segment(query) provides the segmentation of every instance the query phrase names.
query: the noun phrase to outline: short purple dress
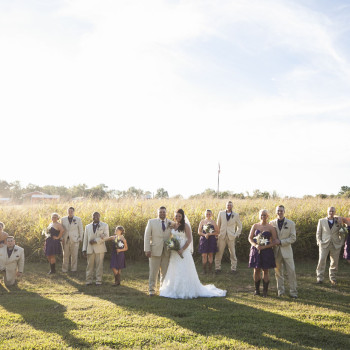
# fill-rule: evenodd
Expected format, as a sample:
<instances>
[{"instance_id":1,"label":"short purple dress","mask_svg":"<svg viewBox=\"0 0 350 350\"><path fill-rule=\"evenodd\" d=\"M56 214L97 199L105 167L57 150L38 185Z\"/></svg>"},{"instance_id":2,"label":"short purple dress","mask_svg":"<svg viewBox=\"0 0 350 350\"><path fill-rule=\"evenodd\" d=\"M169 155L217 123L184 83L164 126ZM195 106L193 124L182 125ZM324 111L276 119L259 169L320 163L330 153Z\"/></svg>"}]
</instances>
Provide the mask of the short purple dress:
<instances>
[{"instance_id":1,"label":"short purple dress","mask_svg":"<svg viewBox=\"0 0 350 350\"><path fill-rule=\"evenodd\" d=\"M344 250L344 254L343 255L344 259L349 260L350 260L350 225L348 228L348 233L347 238L345 242Z\"/></svg>"},{"instance_id":2,"label":"short purple dress","mask_svg":"<svg viewBox=\"0 0 350 350\"><path fill-rule=\"evenodd\" d=\"M56 237L59 235L60 231L55 229L54 227L51 227L49 232L50 234L50 236L46 239L45 243L44 250L46 256L59 255L62 253L62 248L61 243L59 239L54 239L51 237L56 236Z\"/></svg>"},{"instance_id":3,"label":"short purple dress","mask_svg":"<svg viewBox=\"0 0 350 350\"><path fill-rule=\"evenodd\" d=\"M111 257L110 268L114 268L118 270L120 269L124 269L126 267L125 260L125 256L124 252L119 252L118 255L116 251L117 247L117 245L120 241L123 245L124 244L123 240L118 238L118 239L117 244L114 240L113 243ZM119 249L122 249L124 247L119 247Z\"/></svg>"},{"instance_id":4,"label":"short purple dress","mask_svg":"<svg viewBox=\"0 0 350 350\"><path fill-rule=\"evenodd\" d=\"M269 269L274 268L276 267L274 253L272 248L268 248L260 251L252 245L250 249L249 262L249 267L252 268L256 268ZM271 232L267 231L263 231L265 232L262 232L262 236L270 241L272 236ZM254 236L256 236L261 232L260 230L256 230Z\"/></svg>"},{"instance_id":5,"label":"short purple dress","mask_svg":"<svg viewBox=\"0 0 350 350\"><path fill-rule=\"evenodd\" d=\"M218 251L217 244L217 239L215 235L211 235L208 239L203 236L200 237L198 252L202 254L211 253L215 253ZM212 229L214 229L214 225L210 225ZM201 231L205 234L206 233L205 230Z\"/></svg>"}]
</instances>

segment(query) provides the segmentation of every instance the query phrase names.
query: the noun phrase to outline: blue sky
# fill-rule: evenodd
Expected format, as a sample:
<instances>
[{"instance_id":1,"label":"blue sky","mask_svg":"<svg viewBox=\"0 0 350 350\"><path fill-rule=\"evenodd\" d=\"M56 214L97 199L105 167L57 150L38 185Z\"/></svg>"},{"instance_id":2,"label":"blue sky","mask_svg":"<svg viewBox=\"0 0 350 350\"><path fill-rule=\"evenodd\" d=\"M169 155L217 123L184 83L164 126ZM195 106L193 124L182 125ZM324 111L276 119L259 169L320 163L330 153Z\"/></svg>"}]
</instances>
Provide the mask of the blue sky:
<instances>
[{"instance_id":1,"label":"blue sky","mask_svg":"<svg viewBox=\"0 0 350 350\"><path fill-rule=\"evenodd\" d=\"M350 4L346 1L286 1L280 0L252 1L235 0L207 1L140 1L75 0L65 1L0 1L0 44L2 48L0 91L2 98L0 109L2 118L1 179L26 183L65 185L106 183L110 188L122 190L131 186L153 191L160 187L167 189L171 195L198 193L207 188L216 188L217 164L221 164L221 189L241 192L257 190L277 191L281 195L297 196L321 193L337 193L342 185L349 185L349 144L346 137L350 129L350 71L349 58Z\"/></svg>"}]
</instances>

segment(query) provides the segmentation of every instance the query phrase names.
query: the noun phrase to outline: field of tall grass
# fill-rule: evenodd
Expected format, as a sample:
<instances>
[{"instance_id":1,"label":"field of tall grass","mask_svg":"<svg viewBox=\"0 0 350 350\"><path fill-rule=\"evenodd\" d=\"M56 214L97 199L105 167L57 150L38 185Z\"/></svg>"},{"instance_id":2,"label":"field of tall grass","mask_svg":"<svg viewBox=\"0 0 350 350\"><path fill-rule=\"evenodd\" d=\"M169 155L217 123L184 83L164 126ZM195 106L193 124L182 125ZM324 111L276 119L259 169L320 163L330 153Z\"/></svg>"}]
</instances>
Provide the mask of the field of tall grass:
<instances>
[{"instance_id":1,"label":"field of tall grass","mask_svg":"<svg viewBox=\"0 0 350 350\"><path fill-rule=\"evenodd\" d=\"M174 211L178 208L183 208L191 223L194 237L194 246L198 246L198 237L197 233L199 222L204 216L204 211L208 208L212 209L215 219L219 211L225 209L226 199L219 199L206 198L193 200L178 199L146 200L116 200L86 201L74 203L58 203L27 205L6 206L0 207L0 221L4 222L6 226L5 231L15 236L17 244L24 247L27 261L37 261L44 258L43 252L44 238L41 234L42 230L50 223L50 214L55 211L62 216L66 215L67 208L73 204L77 216L81 217L84 225L89 224L93 211L100 211L102 220L109 225L111 235L117 225L125 226L129 249L126 257L131 260L137 260L143 257L143 235L148 219L156 217L158 207L162 205L166 206L168 210L168 217L172 218ZM239 213L243 224L243 231L237 242L236 251L239 258L247 259L250 246L247 239L251 225L258 221L258 213L261 208L269 209L271 219L275 217L275 207L281 203L286 207L286 217L294 221L297 229L297 240L293 246L295 257L300 258L308 257L316 258L318 253L315 239L315 235L318 219L326 216L327 207L335 205L338 215L347 216L350 208L350 199L342 198L324 199L311 198L307 199L255 199L239 199L233 200L234 211ZM225 260L229 257L224 255Z\"/></svg>"}]
</instances>

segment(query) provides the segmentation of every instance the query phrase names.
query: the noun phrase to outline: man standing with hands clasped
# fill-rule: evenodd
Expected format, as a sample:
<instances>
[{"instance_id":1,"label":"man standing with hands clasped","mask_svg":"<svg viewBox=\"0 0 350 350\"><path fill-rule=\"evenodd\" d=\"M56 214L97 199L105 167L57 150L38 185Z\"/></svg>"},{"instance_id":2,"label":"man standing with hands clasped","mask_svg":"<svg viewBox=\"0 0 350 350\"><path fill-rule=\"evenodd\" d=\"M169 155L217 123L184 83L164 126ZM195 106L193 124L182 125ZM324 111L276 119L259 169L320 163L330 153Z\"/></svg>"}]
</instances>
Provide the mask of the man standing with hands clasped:
<instances>
[{"instance_id":1,"label":"man standing with hands clasped","mask_svg":"<svg viewBox=\"0 0 350 350\"><path fill-rule=\"evenodd\" d=\"M283 296L285 292L284 281L284 268L286 269L288 278L291 298L297 298L297 286L292 246L290 245L296 241L296 231L294 222L285 218L285 208L283 205L279 205L276 209L277 218L269 223L276 228L279 244L273 247L274 251L276 265L275 272L278 294L279 297Z\"/></svg>"},{"instance_id":2,"label":"man standing with hands clasped","mask_svg":"<svg viewBox=\"0 0 350 350\"><path fill-rule=\"evenodd\" d=\"M336 276L336 272L338 268L339 257L342 245L344 244L345 239L345 235L339 232L341 226L340 224L342 219L334 216L336 211L334 207L329 207L327 211L327 217L319 220L317 228L316 236L317 244L319 247L319 259L316 271L317 277L317 283L319 284L323 283L327 257L329 253L330 257L329 278L332 285L337 285Z\"/></svg>"},{"instance_id":3,"label":"man standing with hands clasped","mask_svg":"<svg viewBox=\"0 0 350 350\"><path fill-rule=\"evenodd\" d=\"M232 201L228 201L226 205L226 211L220 211L217 219L217 223L219 231L218 240L218 251L215 256L215 273L217 274L221 272L221 263L222 257L227 244L230 254L231 266L231 273L236 273L237 263L237 259L235 251L235 241L237 237L241 234L242 230L242 224L239 217L239 214L232 211L233 205Z\"/></svg>"},{"instance_id":4,"label":"man standing with hands clasped","mask_svg":"<svg viewBox=\"0 0 350 350\"><path fill-rule=\"evenodd\" d=\"M109 237L109 229L107 224L100 221L100 214L97 212L93 212L93 222L87 225L86 225L84 234L83 243L83 253L84 257L87 257L86 284L87 286L92 284L95 265L96 265L96 285L102 285L103 265L104 255L107 250L104 240Z\"/></svg>"},{"instance_id":5,"label":"man standing with hands clasped","mask_svg":"<svg viewBox=\"0 0 350 350\"><path fill-rule=\"evenodd\" d=\"M63 255L62 272L68 272L69 261L71 258L71 272L76 272L77 270L78 255L79 245L83 238L83 227L82 222L80 218L74 215L75 210L72 206L68 210L68 216L66 216L61 219L61 223L65 230L62 237Z\"/></svg>"},{"instance_id":6,"label":"man standing with hands clasped","mask_svg":"<svg viewBox=\"0 0 350 350\"><path fill-rule=\"evenodd\" d=\"M160 282L162 283L168 268L170 255L170 251L168 251L165 245L165 241L169 239L171 230L170 225L172 222L166 218L166 208L162 205L158 210L158 218L149 220L146 227L144 237L144 248L145 254L149 259L149 295L151 296L155 295L156 286L159 272L160 272Z\"/></svg>"}]
</instances>

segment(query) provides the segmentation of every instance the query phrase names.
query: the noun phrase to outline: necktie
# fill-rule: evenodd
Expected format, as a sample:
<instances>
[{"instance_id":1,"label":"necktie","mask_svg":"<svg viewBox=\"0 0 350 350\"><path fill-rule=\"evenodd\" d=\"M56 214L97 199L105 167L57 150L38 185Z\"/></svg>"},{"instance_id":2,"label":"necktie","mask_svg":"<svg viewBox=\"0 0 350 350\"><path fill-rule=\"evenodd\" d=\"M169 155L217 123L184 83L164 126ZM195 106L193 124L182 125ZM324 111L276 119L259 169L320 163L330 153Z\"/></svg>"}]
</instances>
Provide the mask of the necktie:
<instances>
[{"instance_id":1,"label":"necktie","mask_svg":"<svg viewBox=\"0 0 350 350\"><path fill-rule=\"evenodd\" d=\"M162 229L164 232L166 228L165 225L164 221L162 221Z\"/></svg>"}]
</instances>

